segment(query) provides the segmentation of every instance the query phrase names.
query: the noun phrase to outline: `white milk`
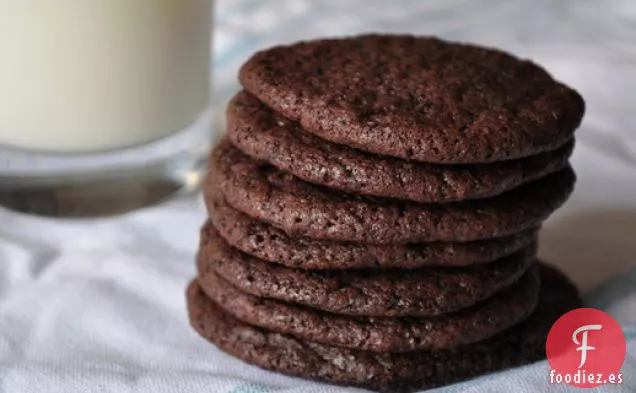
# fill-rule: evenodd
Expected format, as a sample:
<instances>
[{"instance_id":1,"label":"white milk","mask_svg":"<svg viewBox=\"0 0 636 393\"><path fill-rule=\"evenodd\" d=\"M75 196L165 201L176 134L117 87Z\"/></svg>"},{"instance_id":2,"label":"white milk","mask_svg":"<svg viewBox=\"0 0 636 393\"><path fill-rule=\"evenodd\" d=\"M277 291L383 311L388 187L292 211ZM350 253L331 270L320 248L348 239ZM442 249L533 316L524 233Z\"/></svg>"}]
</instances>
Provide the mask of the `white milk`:
<instances>
[{"instance_id":1,"label":"white milk","mask_svg":"<svg viewBox=\"0 0 636 393\"><path fill-rule=\"evenodd\" d=\"M113 149L150 141L187 127L204 110L209 98L209 63L211 0L0 0L0 145L49 151L82 152Z\"/></svg>"}]
</instances>

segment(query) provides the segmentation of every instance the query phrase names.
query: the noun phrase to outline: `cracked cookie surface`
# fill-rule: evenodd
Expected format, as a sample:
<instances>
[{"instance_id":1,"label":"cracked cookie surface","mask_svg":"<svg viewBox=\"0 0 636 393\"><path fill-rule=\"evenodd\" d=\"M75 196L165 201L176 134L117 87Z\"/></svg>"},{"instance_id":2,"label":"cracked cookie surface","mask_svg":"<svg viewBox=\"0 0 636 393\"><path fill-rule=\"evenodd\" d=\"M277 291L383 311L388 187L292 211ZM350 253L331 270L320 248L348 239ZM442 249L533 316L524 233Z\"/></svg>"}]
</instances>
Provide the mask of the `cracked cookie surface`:
<instances>
[{"instance_id":1,"label":"cracked cookie surface","mask_svg":"<svg viewBox=\"0 0 636 393\"><path fill-rule=\"evenodd\" d=\"M271 332L242 322L231 316L206 297L196 282L192 283L187 292L190 323L200 335L239 359L266 369L280 372L288 375L388 392L410 392L460 381L480 375L536 361L545 357L545 341L552 324L564 313L581 306L577 290L565 276L553 268L544 265L540 267L542 284L537 307L531 316L524 322L485 341L449 350L419 351L395 354L352 350L299 340L289 335Z\"/></svg>"},{"instance_id":2,"label":"cracked cookie surface","mask_svg":"<svg viewBox=\"0 0 636 393\"><path fill-rule=\"evenodd\" d=\"M257 259L230 247L215 230L210 229L202 240L197 260L199 282L205 282L211 273L215 273L240 290L255 296L275 299L342 315L391 317L402 316L431 316L453 312L473 305L492 296L497 292L515 283L526 271L534 260L537 248L535 243L509 256L490 263L461 268L428 268L413 270L388 270L384 269L364 270L311 271L289 268Z\"/></svg>"},{"instance_id":3,"label":"cracked cookie surface","mask_svg":"<svg viewBox=\"0 0 636 393\"><path fill-rule=\"evenodd\" d=\"M280 333L286 333L303 340L346 348L382 352L406 352L421 349L433 349L450 348L484 340L524 320L535 309L540 286L538 271L534 266L516 283L480 303L454 313L428 317L353 317L338 315L270 299L260 298L241 291L213 272L197 280L207 296L232 316L249 324Z\"/></svg>"},{"instance_id":4,"label":"cracked cookie surface","mask_svg":"<svg viewBox=\"0 0 636 393\"><path fill-rule=\"evenodd\" d=\"M299 122L304 129L334 142L379 154L432 163L467 163L490 162L523 157L555 149L568 141L580 123L585 110L585 104L578 92L555 80L540 66L495 49L444 41L433 37L417 37L405 35L364 35L362 36L301 42L286 46L277 46L256 53L240 68L239 79L245 88L268 106L287 118Z\"/></svg>"},{"instance_id":5,"label":"cracked cookie surface","mask_svg":"<svg viewBox=\"0 0 636 393\"><path fill-rule=\"evenodd\" d=\"M537 226L566 201L573 189L576 178L573 170L569 167L491 198L444 204L420 204L392 199L368 197L345 193L305 182L264 162L254 160L230 144L228 140L222 140L213 151L209 177L203 184L206 204L212 204L212 195L216 189L222 193L228 204L252 217L268 223L294 236L305 236L317 239L363 242L370 244L402 244L427 241L467 241L500 237L514 234Z\"/></svg>"},{"instance_id":6,"label":"cracked cookie surface","mask_svg":"<svg viewBox=\"0 0 636 393\"><path fill-rule=\"evenodd\" d=\"M257 220L229 206L218 192L214 191L206 196L210 210L210 219L201 230L201 237L205 238L214 225L221 235L231 246L260 259L293 268L313 270L339 269L394 268L405 268L409 269L433 266L467 266L490 262L511 254L535 241L539 228L533 228L505 237L466 242L433 242L391 245L378 245L318 240L300 236L294 237L271 225Z\"/></svg>"},{"instance_id":7,"label":"cracked cookie surface","mask_svg":"<svg viewBox=\"0 0 636 393\"><path fill-rule=\"evenodd\" d=\"M237 94L230 102L227 109L227 135L234 145L253 158L265 161L308 182L353 193L410 200L418 202L448 202L482 198L496 195L564 168L574 148L574 141L570 140L563 146L555 150L519 159L482 164L458 165L441 165L421 163L367 153L342 145L335 144L303 131L298 125L276 114L248 93L244 91Z\"/></svg>"}]
</instances>

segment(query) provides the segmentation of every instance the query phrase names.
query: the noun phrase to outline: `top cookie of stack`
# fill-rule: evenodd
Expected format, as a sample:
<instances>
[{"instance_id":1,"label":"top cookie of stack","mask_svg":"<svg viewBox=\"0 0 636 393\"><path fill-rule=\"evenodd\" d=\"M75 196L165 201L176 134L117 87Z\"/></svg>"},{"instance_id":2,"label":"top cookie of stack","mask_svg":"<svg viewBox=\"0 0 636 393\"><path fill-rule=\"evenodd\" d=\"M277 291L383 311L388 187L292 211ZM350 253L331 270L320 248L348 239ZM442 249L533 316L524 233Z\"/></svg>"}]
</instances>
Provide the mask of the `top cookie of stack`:
<instances>
[{"instance_id":1,"label":"top cookie of stack","mask_svg":"<svg viewBox=\"0 0 636 393\"><path fill-rule=\"evenodd\" d=\"M584 114L584 101L577 92L556 81L539 66L497 50L446 42L435 38L391 35L370 35L339 39L327 39L271 48L253 55L238 74L244 89L231 100L227 109L227 137L213 151L210 175L203 190L211 221L204 227L198 261L199 278L189 291L190 316L194 327L221 348L249 362L285 373L372 388L407 390L446 383L534 360L542 355L546 331L560 314L578 305L576 293L561 274L535 266L537 233L542 221L565 202L574 187L575 175L568 161L574 146L573 134ZM326 354L320 360L304 360L305 352ZM350 364L338 365L327 358L348 358ZM532 343L519 341L521 337L536 337ZM405 358L391 353L409 353Z\"/></svg>"}]
</instances>

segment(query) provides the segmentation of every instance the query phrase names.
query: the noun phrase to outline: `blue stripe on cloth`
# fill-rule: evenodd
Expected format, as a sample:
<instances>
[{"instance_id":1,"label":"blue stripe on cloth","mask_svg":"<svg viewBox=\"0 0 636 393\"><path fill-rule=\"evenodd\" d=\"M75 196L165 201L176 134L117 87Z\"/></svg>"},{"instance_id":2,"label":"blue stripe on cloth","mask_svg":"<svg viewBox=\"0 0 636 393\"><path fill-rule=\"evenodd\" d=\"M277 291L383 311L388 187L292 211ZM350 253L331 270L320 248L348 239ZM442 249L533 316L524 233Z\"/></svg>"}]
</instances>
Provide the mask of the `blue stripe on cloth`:
<instances>
[{"instance_id":1,"label":"blue stripe on cloth","mask_svg":"<svg viewBox=\"0 0 636 393\"><path fill-rule=\"evenodd\" d=\"M636 292L636 268L624 274L620 274L606 281L587 295L584 300L587 307L597 308L603 310L607 308L617 300L625 297L632 293Z\"/></svg>"},{"instance_id":2,"label":"blue stripe on cloth","mask_svg":"<svg viewBox=\"0 0 636 393\"><path fill-rule=\"evenodd\" d=\"M255 384L246 384L248 385L243 385L235 388L228 392L229 393L267 393L269 390L269 388L263 385Z\"/></svg>"},{"instance_id":3,"label":"blue stripe on cloth","mask_svg":"<svg viewBox=\"0 0 636 393\"><path fill-rule=\"evenodd\" d=\"M629 341L636 340L636 326L626 326L628 327L623 327L623 332L625 336L626 341Z\"/></svg>"}]
</instances>

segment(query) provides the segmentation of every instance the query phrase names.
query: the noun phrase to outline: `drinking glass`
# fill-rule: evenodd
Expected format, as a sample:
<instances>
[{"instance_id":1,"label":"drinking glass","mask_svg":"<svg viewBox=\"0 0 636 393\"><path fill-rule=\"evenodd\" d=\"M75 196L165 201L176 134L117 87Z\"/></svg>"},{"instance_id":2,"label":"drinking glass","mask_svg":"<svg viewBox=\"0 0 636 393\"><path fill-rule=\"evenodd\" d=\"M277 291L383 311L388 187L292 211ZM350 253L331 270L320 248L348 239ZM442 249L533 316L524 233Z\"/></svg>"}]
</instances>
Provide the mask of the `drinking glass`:
<instances>
[{"instance_id":1,"label":"drinking glass","mask_svg":"<svg viewBox=\"0 0 636 393\"><path fill-rule=\"evenodd\" d=\"M11 209L41 215L71 217L115 214L150 205L178 192L186 192L196 189L203 177L211 139L210 76L212 0L0 0L0 146L0 204Z\"/></svg>"}]
</instances>

